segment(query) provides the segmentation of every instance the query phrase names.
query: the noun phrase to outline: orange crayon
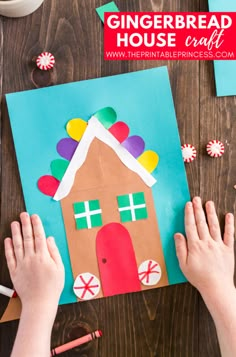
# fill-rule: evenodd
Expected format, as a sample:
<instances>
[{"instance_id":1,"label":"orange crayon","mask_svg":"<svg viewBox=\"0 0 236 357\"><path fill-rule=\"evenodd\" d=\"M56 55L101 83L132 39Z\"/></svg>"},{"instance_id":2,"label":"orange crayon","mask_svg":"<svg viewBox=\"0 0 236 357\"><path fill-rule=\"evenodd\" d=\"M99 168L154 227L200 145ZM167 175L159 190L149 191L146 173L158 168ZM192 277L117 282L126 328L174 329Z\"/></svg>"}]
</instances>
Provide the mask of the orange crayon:
<instances>
[{"instance_id":1,"label":"orange crayon","mask_svg":"<svg viewBox=\"0 0 236 357\"><path fill-rule=\"evenodd\" d=\"M51 357L55 356L69 350L79 346L93 340L98 338L102 336L102 332L99 330L96 331L91 333L87 335L80 338L76 339L61 346L55 348L51 350Z\"/></svg>"}]
</instances>

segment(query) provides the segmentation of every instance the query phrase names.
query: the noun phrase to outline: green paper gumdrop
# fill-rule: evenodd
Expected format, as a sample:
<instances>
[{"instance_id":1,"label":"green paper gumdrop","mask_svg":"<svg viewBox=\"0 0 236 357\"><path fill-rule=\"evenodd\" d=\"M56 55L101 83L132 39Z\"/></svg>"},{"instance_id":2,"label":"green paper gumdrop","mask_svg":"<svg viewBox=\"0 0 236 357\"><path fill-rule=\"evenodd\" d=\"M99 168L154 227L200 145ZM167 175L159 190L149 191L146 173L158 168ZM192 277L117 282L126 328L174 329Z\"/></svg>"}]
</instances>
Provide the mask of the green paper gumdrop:
<instances>
[{"instance_id":1,"label":"green paper gumdrop","mask_svg":"<svg viewBox=\"0 0 236 357\"><path fill-rule=\"evenodd\" d=\"M116 122L117 116L117 115L114 109L110 107L107 107L103 108L94 114L93 116L97 118L106 129L108 129Z\"/></svg>"},{"instance_id":2,"label":"green paper gumdrop","mask_svg":"<svg viewBox=\"0 0 236 357\"><path fill-rule=\"evenodd\" d=\"M53 176L60 181L61 181L66 171L69 164L69 161L61 159L57 159L52 161L50 167L51 167L51 171Z\"/></svg>"}]
</instances>

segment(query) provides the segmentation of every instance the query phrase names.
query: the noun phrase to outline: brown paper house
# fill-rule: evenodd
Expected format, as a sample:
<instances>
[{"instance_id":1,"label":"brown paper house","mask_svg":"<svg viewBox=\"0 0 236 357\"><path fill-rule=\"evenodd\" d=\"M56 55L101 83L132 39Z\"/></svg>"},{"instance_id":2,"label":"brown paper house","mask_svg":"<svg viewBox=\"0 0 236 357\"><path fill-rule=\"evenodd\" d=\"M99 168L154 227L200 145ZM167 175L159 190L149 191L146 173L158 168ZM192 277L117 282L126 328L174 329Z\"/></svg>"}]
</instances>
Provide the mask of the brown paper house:
<instances>
[{"instance_id":1,"label":"brown paper house","mask_svg":"<svg viewBox=\"0 0 236 357\"><path fill-rule=\"evenodd\" d=\"M106 296L143 290L168 285L168 280L154 204L151 187L156 181L139 163L113 136L96 118L92 117L55 195L53 199L60 200L68 244L73 274L75 279L74 290L80 301L84 300Z\"/></svg>"}]
</instances>

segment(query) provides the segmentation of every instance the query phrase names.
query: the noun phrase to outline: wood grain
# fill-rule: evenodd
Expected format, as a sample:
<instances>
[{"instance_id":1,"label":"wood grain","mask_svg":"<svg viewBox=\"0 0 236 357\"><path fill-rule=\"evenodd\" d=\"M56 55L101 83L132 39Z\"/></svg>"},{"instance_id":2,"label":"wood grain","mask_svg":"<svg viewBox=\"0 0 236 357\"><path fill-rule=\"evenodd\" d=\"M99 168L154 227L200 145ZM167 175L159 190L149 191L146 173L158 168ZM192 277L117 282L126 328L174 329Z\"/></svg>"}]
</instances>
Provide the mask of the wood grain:
<instances>
[{"instance_id":1,"label":"wood grain","mask_svg":"<svg viewBox=\"0 0 236 357\"><path fill-rule=\"evenodd\" d=\"M168 65L181 138L182 142L194 144L198 151L198 159L186 167L192 196L200 194L204 200L214 198L221 218L226 211L235 211L235 192L233 188L236 171L236 152L233 142L236 133L235 110L235 98L215 98L215 92L212 62L184 61L103 61L103 27L94 9L103 4L104 0L45 0L44 5L33 14L23 19L12 19L0 18L0 50L1 138L1 211L0 280L8 286L10 282L3 251L3 238L9 235L9 222L18 217L19 212L24 209L24 204L4 93L28 89L51 84L57 84L138 70L163 65ZM104 331L102 339L63 354L66 357L78 356L127 357L192 357L219 356L218 342L212 320L196 290L188 284L180 285L149 291L59 307L52 335L52 348L98 328ZM127 1L116 0L119 10L126 11L193 11L206 10L206 0L131 0ZM9 357L19 322L0 324L0 356ZM49 50L56 56L57 64L50 77L35 70L34 57L44 50ZM205 155L205 146L207 141L216 138L223 140L226 145L226 154L222 160L212 160ZM0 297L0 314L8 299Z\"/></svg>"}]
</instances>

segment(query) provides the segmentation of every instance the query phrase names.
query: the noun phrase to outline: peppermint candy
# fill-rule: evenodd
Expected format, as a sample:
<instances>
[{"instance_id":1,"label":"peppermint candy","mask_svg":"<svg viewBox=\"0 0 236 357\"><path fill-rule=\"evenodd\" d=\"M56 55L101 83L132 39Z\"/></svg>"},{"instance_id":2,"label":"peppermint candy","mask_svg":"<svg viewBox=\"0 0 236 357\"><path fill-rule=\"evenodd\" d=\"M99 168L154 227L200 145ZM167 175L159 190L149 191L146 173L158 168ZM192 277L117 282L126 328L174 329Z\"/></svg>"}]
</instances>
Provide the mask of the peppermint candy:
<instances>
[{"instance_id":1,"label":"peppermint candy","mask_svg":"<svg viewBox=\"0 0 236 357\"><path fill-rule=\"evenodd\" d=\"M55 58L51 53L47 52L43 52L37 57L36 62L37 65L40 70L45 70L45 71L49 70L53 68L55 63Z\"/></svg>"},{"instance_id":2,"label":"peppermint candy","mask_svg":"<svg viewBox=\"0 0 236 357\"><path fill-rule=\"evenodd\" d=\"M224 145L221 141L217 140L213 140L209 141L206 147L207 152L209 156L214 157L221 157L224 153L225 149Z\"/></svg>"},{"instance_id":3,"label":"peppermint candy","mask_svg":"<svg viewBox=\"0 0 236 357\"><path fill-rule=\"evenodd\" d=\"M181 146L182 152L182 154L184 162L189 163L195 160L196 158L197 153L196 149L193 145L189 144L185 144Z\"/></svg>"}]
</instances>

